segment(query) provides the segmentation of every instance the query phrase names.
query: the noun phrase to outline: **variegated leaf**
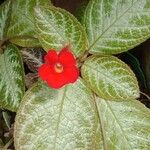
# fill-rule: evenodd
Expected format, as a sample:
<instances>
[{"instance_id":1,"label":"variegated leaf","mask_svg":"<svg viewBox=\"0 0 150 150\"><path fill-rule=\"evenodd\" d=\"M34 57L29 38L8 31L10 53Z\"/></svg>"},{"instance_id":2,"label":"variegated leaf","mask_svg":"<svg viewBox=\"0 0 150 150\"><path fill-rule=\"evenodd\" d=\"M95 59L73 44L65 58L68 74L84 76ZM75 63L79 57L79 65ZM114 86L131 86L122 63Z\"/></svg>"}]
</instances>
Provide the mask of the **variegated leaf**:
<instances>
[{"instance_id":1,"label":"variegated leaf","mask_svg":"<svg viewBox=\"0 0 150 150\"><path fill-rule=\"evenodd\" d=\"M88 37L90 44L90 53L95 54L115 54L120 53L124 51L126 51L136 46L144 41L150 37L150 4L149 0L90 0L85 12L84 20L88 35Z\"/></svg>"},{"instance_id":2,"label":"variegated leaf","mask_svg":"<svg viewBox=\"0 0 150 150\"><path fill-rule=\"evenodd\" d=\"M0 6L0 40L2 40L6 37L6 33L8 26L9 21L11 12L11 2L13 1L9 0L7 0L2 4Z\"/></svg>"},{"instance_id":3,"label":"variegated leaf","mask_svg":"<svg viewBox=\"0 0 150 150\"><path fill-rule=\"evenodd\" d=\"M71 149L69 150L82 149L95 149L97 142L96 138L97 134L95 134L97 131L98 119L95 102L93 99L93 94L84 84L80 78L76 83L67 86L58 90L51 89L44 84L40 82L28 91L23 99L18 111L15 124L15 133L14 131L15 149L18 150L28 150L26 149L35 150L66 150Z\"/></svg>"},{"instance_id":4,"label":"variegated leaf","mask_svg":"<svg viewBox=\"0 0 150 150\"><path fill-rule=\"evenodd\" d=\"M35 14L37 31L38 37L44 49L47 51L51 48L58 50L59 50L65 45L70 45L72 50L77 57L82 55L85 51L87 48L88 42L87 44L87 39L86 34L83 28L76 18L74 17L68 12L62 9L53 7L46 7L48 8L41 7L37 7L35 10Z\"/></svg>"},{"instance_id":5,"label":"variegated leaf","mask_svg":"<svg viewBox=\"0 0 150 150\"><path fill-rule=\"evenodd\" d=\"M33 17L34 9L35 7L39 5L42 6L46 6L50 5L50 0L14 0L12 6L12 12L11 17L10 24L7 35L10 38L15 38L11 40L13 41L12 42L19 45L20 46L28 47L39 46L39 43L37 39L35 39L36 37L34 21L34 15ZM21 39L19 38L21 35ZM29 43L30 45L27 44ZM33 42L33 46L32 44Z\"/></svg>"},{"instance_id":6,"label":"variegated leaf","mask_svg":"<svg viewBox=\"0 0 150 150\"><path fill-rule=\"evenodd\" d=\"M11 43L18 45L22 47L30 47L28 48L33 47L40 47L41 46L38 39L37 38L29 37L21 36L17 36L19 37L15 37L10 39Z\"/></svg>"},{"instance_id":7,"label":"variegated leaf","mask_svg":"<svg viewBox=\"0 0 150 150\"><path fill-rule=\"evenodd\" d=\"M123 100L111 101L105 100L100 98L96 98L96 101L100 119L101 121L100 125L102 130L103 136L103 141L104 149L107 150L149 150L150 148L150 110L147 108L142 104L136 100L132 99L121 101Z\"/></svg>"},{"instance_id":8,"label":"variegated leaf","mask_svg":"<svg viewBox=\"0 0 150 150\"><path fill-rule=\"evenodd\" d=\"M9 45L5 50L4 52L5 53L0 55L0 107L13 111L16 111L19 105L24 93L25 88L24 83L24 71L20 53L19 52L18 48L13 45Z\"/></svg>"},{"instance_id":9,"label":"variegated leaf","mask_svg":"<svg viewBox=\"0 0 150 150\"><path fill-rule=\"evenodd\" d=\"M86 61L85 62L82 67L82 71L81 72L83 77L91 89L98 95L103 98L108 99L119 99L138 98L139 96L139 89L137 81L135 76L131 69L123 62L117 58L112 56L99 56L101 57L96 56L92 56Z\"/></svg>"}]
</instances>

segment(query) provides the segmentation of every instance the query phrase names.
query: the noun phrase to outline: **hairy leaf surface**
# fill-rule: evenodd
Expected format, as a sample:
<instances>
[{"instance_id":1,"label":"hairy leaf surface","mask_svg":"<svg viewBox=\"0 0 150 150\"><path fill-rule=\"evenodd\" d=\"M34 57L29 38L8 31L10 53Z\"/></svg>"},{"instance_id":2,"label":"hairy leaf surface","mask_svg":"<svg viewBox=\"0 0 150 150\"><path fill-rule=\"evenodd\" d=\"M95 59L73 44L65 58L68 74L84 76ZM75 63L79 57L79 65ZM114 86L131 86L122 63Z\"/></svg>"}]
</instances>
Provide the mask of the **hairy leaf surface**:
<instances>
[{"instance_id":1,"label":"hairy leaf surface","mask_svg":"<svg viewBox=\"0 0 150 150\"><path fill-rule=\"evenodd\" d=\"M38 37L44 49L47 51L51 48L58 50L60 50L63 46L68 45L70 45L72 50L77 57L82 55L87 48L87 39L86 34L82 26L81 25L74 16L73 16L68 12L62 9L57 8L53 7L46 7L48 8L41 7L37 7L35 10L36 25L37 29Z\"/></svg>"},{"instance_id":2,"label":"hairy leaf surface","mask_svg":"<svg viewBox=\"0 0 150 150\"><path fill-rule=\"evenodd\" d=\"M136 46L144 41L150 37L150 5L149 0L90 0L85 12L84 20L90 44L90 53L95 54L115 54L120 53L124 51L126 51Z\"/></svg>"},{"instance_id":3,"label":"hairy leaf surface","mask_svg":"<svg viewBox=\"0 0 150 150\"><path fill-rule=\"evenodd\" d=\"M38 39L37 38L22 36L17 36L19 37L15 37L11 39L10 38L11 43L15 44L22 47L40 47L41 46Z\"/></svg>"},{"instance_id":4,"label":"hairy leaf surface","mask_svg":"<svg viewBox=\"0 0 150 150\"><path fill-rule=\"evenodd\" d=\"M82 67L81 73L83 77L91 89L98 95L103 98L108 99L119 99L138 98L139 96L139 89L136 77L135 76L131 69L123 62L117 58L112 56L92 56L86 61L85 62Z\"/></svg>"},{"instance_id":5,"label":"hairy leaf surface","mask_svg":"<svg viewBox=\"0 0 150 150\"><path fill-rule=\"evenodd\" d=\"M30 71L35 72L37 72L39 67L44 63L44 59L43 61L44 55L47 53L41 48L23 48L21 51L23 59L23 60L26 64L30 70Z\"/></svg>"},{"instance_id":6,"label":"hairy leaf surface","mask_svg":"<svg viewBox=\"0 0 150 150\"><path fill-rule=\"evenodd\" d=\"M0 56L0 107L13 111L16 111L19 105L24 93L25 88L24 81L24 71L20 53L19 52L18 48L13 45L9 45L5 50L3 55L2 53Z\"/></svg>"},{"instance_id":7,"label":"hairy leaf surface","mask_svg":"<svg viewBox=\"0 0 150 150\"><path fill-rule=\"evenodd\" d=\"M0 40L3 40L6 36L6 31L8 27L8 23L10 18L11 10L11 0L7 0L2 4L0 6Z\"/></svg>"},{"instance_id":8,"label":"hairy leaf surface","mask_svg":"<svg viewBox=\"0 0 150 150\"><path fill-rule=\"evenodd\" d=\"M32 87L34 83L36 83L38 80L38 73L29 73L25 75L25 84L28 89Z\"/></svg>"},{"instance_id":9,"label":"hairy leaf surface","mask_svg":"<svg viewBox=\"0 0 150 150\"><path fill-rule=\"evenodd\" d=\"M98 118L95 103L93 99L93 95L90 90L86 88L81 79L76 82L58 90L51 89L44 84L40 82L28 91L24 97L17 115L15 127L15 146L16 150L25 149L36 150L43 150L50 149L54 150L83 149L92 149L96 147L96 141L97 143L96 137Z\"/></svg>"},{"instance_id":10,"label":"hairy leaf surface","mask_svg":"<svg viewBox=\"0 0 150 150\"><path fill-rule=\"evenodd\" d=\"M96 98L97 107L99 112L99 117L100 117L103 136L103 144L105 148L105 149L112 150L148 150L150 147L150 118L150 110L148 109L142 104L136 100L132 99L121 101L123 100L117 101L110 101L99 98Z\"/></svg>"},{"instance_id":11,"label":"hairy leaf surface","mask_svg":"<svg viewBox=\"0 0 150 150\"><path fill-rule=\"evenodd\" d=\"M37 37L35 31L34 19L33 12L34 14L34 9L35 7L40 5L41 6L46 6L50 5L50 0L14 0L12 6L12 11L10 24L7 35L10 38L14 38L12 41L12 42L21 46L30 47L32 46L39 45L38 41L37 39L33 39ZM28 42L30 42L30 45L28 45ZM21 39L19 38L20 36L21 38ZM33 45L32 44L33 42Z\"/></svg>"}]
</instances>

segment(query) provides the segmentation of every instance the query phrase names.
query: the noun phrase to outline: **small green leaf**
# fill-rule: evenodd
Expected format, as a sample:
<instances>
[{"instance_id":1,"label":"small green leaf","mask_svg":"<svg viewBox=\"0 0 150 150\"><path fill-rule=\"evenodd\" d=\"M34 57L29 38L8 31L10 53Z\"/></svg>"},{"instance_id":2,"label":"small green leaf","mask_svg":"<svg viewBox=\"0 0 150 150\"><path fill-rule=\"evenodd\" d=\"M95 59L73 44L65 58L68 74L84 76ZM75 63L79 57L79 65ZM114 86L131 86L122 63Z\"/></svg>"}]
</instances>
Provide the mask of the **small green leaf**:
<instances>
[{"instance_id":1,"label":"small green leaf","mask_svg":"<svg viewBox=\"0 0 150 150\"><path fill-rule=\"evenodd\" d=\"M39 150L66 150L71 149L69 150L80 149L93 149L93 145L95 148L96 142L96 132L98 120L97 112L95 103L93 99L93 93L83 84L82 80L79 80L75 83L67 86L58 90L51 89L44 84L40 82L28 91L23 99L18 111L15 124L15 130L14 134L15 146L16 150L22 149Z\"/></svg>"},{"instance_id":2,"label":"small green leaf","mask_svg":"<svg viewBox=\"0 0 150 150\"><path fill-rule=\"evenodd\" d=\"M22 47L40 47L41 46L38 39L36 38L31 37L33 38L30 37L23 37L19 36L21 37L17 37L10 39L10 42L14 44L18 45Z\"/></svg>"},{"instance_id":3,"label":"small green leaf","mask_svg":"<svg viewBox=\"0 0 150 150\"><path fill-rule=\"evenodd\" d=\"M136 100L130 99L131 100L110 101L98 98L96 98L96 101L100 119L100 123L103 135L103 144L106 150L148 150L150 147L150 110L148 109L142 104Z\"/></svg>"},{"instance_id":4,"label":"small green leaf","mask_svg":"<svg viewBox=\"0 0 150 150\"><path fill-rule=\"evenodd\" d=\"M4 54L0 55L0 107L7 109L11 111L16 111L19 105L24 93L25 88L24 83L24 73L23 66L20 53L19 52L18 48L13 45L10 45L5 49Z\"/></svg>"},{"instance_id":5,"label":"small green leaf","mask_svg":"<svg viewBox=\"0 0 150 150\"><path fill-rule=\"evenodd\" d=\"M42 6L46 6L50 5L50 0L14 0L12 4L12 12L11 17L10 24L7 35L8 37L12 39L13 44L14 43L20 45L18 46L30 47L34 47L36 42L37 45L35 46L39 46L38 40L37 39L33 39L37 37L35 32L34 17L33 15L34 11L34 7L39 5ZM21 36L21 39L19 39L19 36ZM30 44L30 45L27 44L31 43ZM14 39L11 38L16 38ZM32 44L33 42L33 46Z\"/></svg>"},{"instance_id":6,"label":"small green leaf","mask_svg":"<svg viewBox=\"0 0 150 150\"><path fill-rule=\"evenodd\" d=\"M0 6L0 40L3 40L6 36L6 32L8 27L8 23L10 18L11 10L11 0L7 0L2 4Z\"/></svg>"},{"instance_id":7,"label":"small green leaf","mask_svg":"<svg viewBox=\"0 0 150 150\"><path fill-rule=\"evenodd\" d=\"M150 37L150 5L149 0L90 0L85 12L84 19L85 24L87 31L88 37L90 44L90 53L95 54L115 54L123 52L128 50L136 46L144 41Z\"/></svg>"},{"instance_id":8,"label":"small green leaf","mask_svg":"<svg viewBox=\"0 0 150 150\"><path fill-rule=\"evenodd\" d=\"M85 31L81 25L74 16L73 16L68 12L62 9L53 7L46 7L48 8L41 7L37 7L35 10L35 14L37 31L38 37L41 44L46 51L47 51L51 48L58 50L60 50L63 46L68 44L70 45L72 50L77 57L82 55L85 51L87 48L88 42L87 44L87 39Z\"/></svg>"},{"instance_id":9,"label":"small green leaf","mask_svg":"<svg viewBox=\"0 0 150 150\"><path fill-rule=\"evenodd\" d=\"M119 99L138 98L139 96L139 89L137 81L135 76L131 69L123 62L117 58L112 56L102 56L98 57L94 56L96 57L91 57L83 64L81 72L83 77L91 89L98 95L103 98L108 99Z\"/></svg>"}]
</instances>

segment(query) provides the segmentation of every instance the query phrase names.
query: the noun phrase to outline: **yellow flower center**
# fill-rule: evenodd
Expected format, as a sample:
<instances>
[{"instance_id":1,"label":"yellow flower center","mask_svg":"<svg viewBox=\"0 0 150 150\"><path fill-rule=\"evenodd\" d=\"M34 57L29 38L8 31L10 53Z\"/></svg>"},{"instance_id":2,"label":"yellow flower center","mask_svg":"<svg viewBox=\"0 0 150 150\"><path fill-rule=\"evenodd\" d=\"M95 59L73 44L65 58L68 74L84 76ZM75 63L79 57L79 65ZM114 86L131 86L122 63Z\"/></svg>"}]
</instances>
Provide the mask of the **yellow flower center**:
<instances>
[{"instance_id":1,"label":"yellow flower center","mask_svg":"<svg viewBox=\"0 0 150 150\"><path fill-rule=\"evenodd\" d=\"M59 63L56 63L54 67L54 69L56 72L57 73L62 73L63 71L63 65Z\"/></svg>"}]
</instances>

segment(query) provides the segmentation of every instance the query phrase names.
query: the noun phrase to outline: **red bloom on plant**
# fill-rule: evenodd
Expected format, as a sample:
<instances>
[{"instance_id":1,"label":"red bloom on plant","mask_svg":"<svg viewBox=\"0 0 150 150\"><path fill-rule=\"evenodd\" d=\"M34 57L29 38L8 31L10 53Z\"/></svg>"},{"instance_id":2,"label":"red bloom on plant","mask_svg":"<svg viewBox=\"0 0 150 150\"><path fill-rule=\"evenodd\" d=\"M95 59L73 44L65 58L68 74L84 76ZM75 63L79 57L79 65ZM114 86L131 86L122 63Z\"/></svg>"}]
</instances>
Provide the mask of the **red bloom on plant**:
<instances>
[{"instance_id":1,"label":"red bloom on plant","mask_svg":"<svg viewBox=\"0 0 150 150\"><path fill-rule=\"evenodd\" d=\"M70 83L74 83L77 79L79 76L79 71L76 65L78 65L77 64L76 60L74 56L71 52L68 47L66 47L62 49L59 54L54 50L50 50L44 58L45 62L42 66L40 66L38 71L39 75L42 80L46 81L49 86L56 89L60 88L66 84Z\"/></svg>"}]
</instances>

